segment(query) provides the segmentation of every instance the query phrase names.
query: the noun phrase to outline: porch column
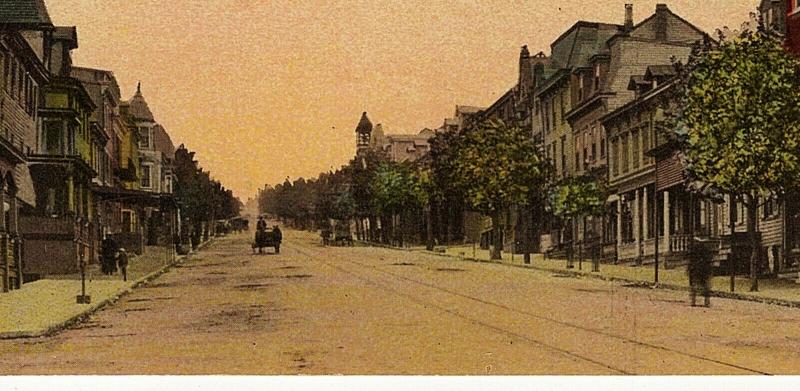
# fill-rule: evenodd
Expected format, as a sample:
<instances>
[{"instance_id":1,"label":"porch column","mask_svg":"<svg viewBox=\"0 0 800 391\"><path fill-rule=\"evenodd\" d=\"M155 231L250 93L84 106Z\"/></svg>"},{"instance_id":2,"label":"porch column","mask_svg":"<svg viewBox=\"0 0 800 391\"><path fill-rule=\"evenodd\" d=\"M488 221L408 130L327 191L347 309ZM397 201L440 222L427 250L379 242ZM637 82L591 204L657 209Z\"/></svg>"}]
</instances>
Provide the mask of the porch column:
<instances>
[{"instance_id":1,"label":"porch column","mask_svg":"<svg viewBox=\"0 0 800 391\"><path fill-rule=\"evenodd\" d=\"M647 188L646 187L642 189L643 200L642 213L642 222L643 226L642 231L642 241L646 240L649 236L649 221L648 194Z\"/></svg>"},{"instance_id":2,"label":"porch column","mask_svg":"<svg viewBox=\"0 0 800 391\"><path fill-rule=\"evenodd\" d=\"M6 230L5 207L6 198L5 189L6 191L5 180L0 187L0 260L2 260L2 286L3 292L9 292L10 288L10 273L11 271L10 266L11 260L8 256L8 244L9 246L8 233Z\"/></svg>"},{"instance_id":3,"label":"porch column","mask_svg":"<svg viewBox=\"0 0 800 391\"><path fill-rule=\"evenodd\" d=\"M622 245L622 194L620 194L617 202L617 210L616 219L617 221L616 228L617 255L618 254Z\"/></svg>"},{"instance_id":4,"label":"porch column","mask_svg":"<svg viewBox=\"0 0 800 391\"><path fill-rule=\"evenodd\" d=\"M641 256L640 235L640 217L640 189L636 189L635 194L633 212L633 233L634 241L636 248L636 257L638 260Z\"/></svg>"},{"instance_id":5,"label":"porch column","mask_svg":"<svg viewBox=\"0 0 800 391\"><path fill-rule=\"evenodd\" d=\"M21 289L23 282L23 263L22 252L23 240L21 235L19 232L19 206L16 191L10 196L10 232L15 239L14 244L14 253L13 253L17 275L16 289Z\"/></svg>"},{"instance_id":6,"label":"porch column","mask_svg":"<svg viewBox=\"0 0 800 391\"><path fill-rule=\"evenodd\" d=\"M70 171L67 176L66 180L68 211L75 213L77 213L77 209L75 204L74 183L73 176Z\"/></svg>"},{"instance_id":7,"label":"porch column","mask_svg":"<svg viewBox=\"0 0 800 391\"><path fill-rule=\"evenodd\" d=\"M669 191L664 191L663 196L663 222L662 220L663 227L664 245L664 253L668 253L671 252L670 243L670 229L669 225L670 219L670 206Z\"/></svg>"}]
</instances>

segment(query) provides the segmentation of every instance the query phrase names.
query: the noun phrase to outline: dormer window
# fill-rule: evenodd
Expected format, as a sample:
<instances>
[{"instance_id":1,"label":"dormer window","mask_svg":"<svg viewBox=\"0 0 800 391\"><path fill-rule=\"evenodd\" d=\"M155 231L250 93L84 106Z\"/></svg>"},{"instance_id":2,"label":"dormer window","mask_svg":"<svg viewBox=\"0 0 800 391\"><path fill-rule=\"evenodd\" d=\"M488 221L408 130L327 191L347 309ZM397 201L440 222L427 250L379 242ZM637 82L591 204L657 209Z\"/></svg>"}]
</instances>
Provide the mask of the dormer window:
<instances>
[{"instance_id":1,"label":"dormer window","mask_svg":"<svg viewBox=\"0 0 800 391\"><path fill-rule=\"evenodd\" d=\"M600 75L601 71L600 68L600 64L595 64L594 71L594 91L598 91L600 87Z\"/></svg>"},{"instance_id":2,"label":"dormer window","mask_svg":"<svg viewBox=\"0 0 800 391\"><path fill-rule=\"evenodd\" d=\"M583 100L584 98L584 79L581 74L578 78L579 79L578 94L578 100L579 102Z\"/></svg>"}]
</instances>

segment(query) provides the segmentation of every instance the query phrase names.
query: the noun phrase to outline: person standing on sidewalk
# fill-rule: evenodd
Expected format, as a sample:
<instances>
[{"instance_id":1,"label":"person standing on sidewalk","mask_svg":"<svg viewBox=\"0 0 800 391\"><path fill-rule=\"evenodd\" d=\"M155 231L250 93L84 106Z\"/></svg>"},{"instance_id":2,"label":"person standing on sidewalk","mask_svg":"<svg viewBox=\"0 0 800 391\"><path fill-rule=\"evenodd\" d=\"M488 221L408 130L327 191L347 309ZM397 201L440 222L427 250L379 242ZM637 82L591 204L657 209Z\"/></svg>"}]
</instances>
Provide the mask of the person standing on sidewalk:
<instances>
[{"instance_id":1,"label":"person standing on sidewalk","mask_svg":"<svg viewBox=\"0 0 800 391\"><path fill-rule=\"evenodd\" d=\"M696 298L698 293L702 294L704 298L704 307L710 307L710 288L711 278L713 274L712 265L712 253L705 242L695 239L691 245L689 253L689 263L687 269L691 291L690 296L691 302L691 306L696 306Z\"/></svg>"},{"instance_id":2,"label":"person standing on sidewalk","mask_svg":"<svg viewBox=\"0 0 800 391\"><path fill-rule=\"evenodd\" d=\"M116 241L108 235L104 235L104 238L101 243L101 267L103 274L108 275L113 274L116 255L118 251Z\"/></svg>"},{"instance_id":3,"label":"person standing on sidewalk","mask_svg":"<svg viewBox=\"0 0 800 391\"><path fill-rule=\"evenodd\" d=\"M128 256L126 251L124 248L120 248L117 258L117 264L120 270L123 277L123 281L127 281L127 276Z\"/></svg>"}]
</instances>

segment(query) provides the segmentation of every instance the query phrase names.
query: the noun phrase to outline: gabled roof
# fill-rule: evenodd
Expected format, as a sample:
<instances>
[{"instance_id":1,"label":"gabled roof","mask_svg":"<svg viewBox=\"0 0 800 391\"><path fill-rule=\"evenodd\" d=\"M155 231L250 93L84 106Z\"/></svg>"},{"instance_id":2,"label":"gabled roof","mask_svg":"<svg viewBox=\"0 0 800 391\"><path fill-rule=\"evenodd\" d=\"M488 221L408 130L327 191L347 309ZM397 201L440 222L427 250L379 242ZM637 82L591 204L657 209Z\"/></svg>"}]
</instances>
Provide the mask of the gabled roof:
<instances>
[{"instance_id":1,"label":"gabled roof","mask_svg":"<svg viewBox=\"0 0 800 391\"><path fill-rule=\"evenodd\" d=\"M43 0L0 0L0 25L10 25L30 27L52 27L52 23Z\"/></svg>"},{"instance_id":2,"label":"gabled roof","mask_svg":"<svg viewBox=\"0 0 800 391\"><path fill-rule=\"evenodd\" d=\"M647 67L646 72L644 76L646 80L651 80L660 78L671 77L675 75L676 73L674 66L670 65L651 65Z\"/></svg>"},{"instance_id":3,"label":"gabled roof","mask_svg":"<svg viewBox=\"0 0 800 391\"><path fill-rule=\"evenodd\" d=\"M582 21L578 21L569 29L555 40L551 45L551 58L554 67L561 68L572 68L588 66L590 58L601 51L605 43L612 37L623 31L623 26L615 24Z\"/></svg>"},{"instance_id":4,"label":"gabled roof","mask_svg":"<svg viewBox=\"0 0 800 391\"><path fill-rule=\"evenodd\" d=\"M148 105L141 92L141 82L137 86L137 91L133 98L128 102L128 113L135 118L140 120L149 121L155 121L154 117Z\"/></svg>"},{"instance_id":5,"label":"gabled roof","mask_svg":"<svg viewBox=\"0 0 800 391\"><path fill-rule=\"evenodd\" d=\"M650 84L645 78L643 75L634 75L633 77L632 75L628 86L628 90L632 90L634 91L638 90L638 87L642 85L646 85Z\"/></svg>"}]
</instances>

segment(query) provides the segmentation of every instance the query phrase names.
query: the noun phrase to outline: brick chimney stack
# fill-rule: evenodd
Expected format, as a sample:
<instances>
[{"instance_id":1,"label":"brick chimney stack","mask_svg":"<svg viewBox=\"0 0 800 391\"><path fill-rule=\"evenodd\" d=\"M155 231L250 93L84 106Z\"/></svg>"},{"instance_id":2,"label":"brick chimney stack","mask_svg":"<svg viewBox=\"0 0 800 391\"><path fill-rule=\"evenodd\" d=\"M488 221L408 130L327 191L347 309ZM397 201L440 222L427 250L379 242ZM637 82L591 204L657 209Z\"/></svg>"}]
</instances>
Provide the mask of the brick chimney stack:
<instances>
[{"instance_id":1,"label":"brick chimney stack","mask_svg":"<svg viewBox=\"0 0 800 391\"><path fill-rule=\"evenodd\" d=\"M624 30L627 34L628 33L633 30L633 4L625 4L625 11Z\"/></svg>"},{"instance_id":2,"label":"brick chimney stack","mask_svg":"<svg viewBox=\"0 0 800 391\"><path fill-rule=\"evenodd\" d=\"M670 12L666 4L656 4L656 9L655 30L656 40L661 41L667 41L667 28L668 21L667 19Z\"/></svg>"}]
</instances>

